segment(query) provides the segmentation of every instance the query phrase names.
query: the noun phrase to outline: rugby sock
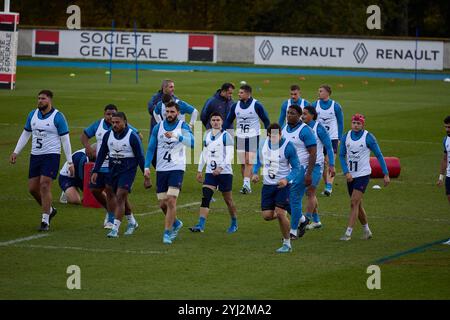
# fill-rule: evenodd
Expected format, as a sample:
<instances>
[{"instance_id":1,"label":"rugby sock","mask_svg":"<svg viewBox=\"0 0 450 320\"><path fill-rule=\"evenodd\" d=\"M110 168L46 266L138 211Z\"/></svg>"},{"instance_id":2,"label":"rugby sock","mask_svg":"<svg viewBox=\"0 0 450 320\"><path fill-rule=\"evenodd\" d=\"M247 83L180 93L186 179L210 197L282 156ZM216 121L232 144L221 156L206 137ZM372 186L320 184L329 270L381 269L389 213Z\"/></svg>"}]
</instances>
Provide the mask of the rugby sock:
<instances>
[{"instance_id":1,"label":"rugby sock","mask_svg":"<svg viewBox=\"0 0 450 320\"><path fill-rule=\"evenodd\" d=\"M113 223L114 223L115 216L114 213L108 212L107 211L108 221L108 222Z\"/></svg>"},{"instance_id":2,"label":"rugby sock","mask_svg":"<svg viewBox=\"0 0 450 320\"><path fill-rule=\"evenodd\" d=\"M198 224L203 230L205 228L206 218L201 216L200 216Z\"/></svg>"},{"instance_id":3,"label":"rugby sock","mask_svg":"<svg viewBox=\"0 0 450 320\"><path fill-rule=\"evenodd\" d=\"M45 213L43 213L42 216L42 222L46 222L44 223L49 224L49 214Z\"/></svg>"},{"instance_id":4,"label":"rugby sock","mask_svg":"<svg viewBox=\"0 0 450 320\"><path fill-rule=\"evenodd\" d=\"M231 217L231 225L233 226L237 226L237 218L235 217Z\"/></svg>"},{"instance_id":5,"label":"rugby sock","mask_svg":"<svg viewBox=\"0 0 450 320\"><path fill-rule=\"evenodd\" d=\"M250 180L250 178L246 177L244 177L243 184L243 185L249 187L247 188L251 189Z\"/></svg>"},{"instance_id":6,"label":"rugby sock","mask_svg":"<svg viewBox=\"0 0 450 320\"><path fill-rule=\"evenodd\" d=\"M320 222L320 218L318 214L319 213L314 213L313 212L312 217L314 223L318 223Z\"/></svg>"},{"instance_id":7,"label":"rugby sock","mask_svg":"<svg viewBox=\"0 0 450 320\"><path fill-rule=\"evenodd\" d=\"M181 223L180 220L176 219L175 220L172 226L174 228L178 227L180 224Z\"/></svg>"},{"instance_id":8,"label":"rugby sock","mask_svg":"<svg viewBox=\"0 0 450 320\"><path fill-rule=\"evenodd\" d=\"M346 236L350 237L352 233L353 228L349 227L348 227L345 234L346 234Z\"/></svg>"},{"instance_id":9,"label":"rugby sock","mask_svg":"<svg viewBox=\"0 0 450 320\"><path fill-rule=\"evenodd\" d=\"M370 231L368 224L364 224L366 225L362 225L362 226L365 232L366 230L366 232Z\"/></svg>"},{"instance_id":10,"label":"rugby sock","mask_svg":"<svg viewBox=\"0 0 450 320\"><path fill-rule=\"evenodd\" d=\"M290 234L292 234L296 236L297 236L297 229L290 229Z\"/></svg>"},{"instance_id":11,"label":"rugby sock","mask_svg":"<svg viewBox=\"0 0 450 320\"><path fill-rule=\"evenodd\" d=\"M114 219L114 224L112 229L116 231L119 231L119 226L120 228L121 221L117 219Z\"/></svg>"},{"instance_id":12,"label":"rugby sock","mask_svg":"<svg viewBox=\"0 0 450 320\"><path fill-rule=\"evenodd\" d=\"M314 219L313 218L313 215L310 213L306 213L306 217L310 220Z\"/></svg>"},{"instance_id":13,"label":"rugby sock","mask_svg":"<svg viewBox=\"0 0 450 320\"><path fill-rule=\"evenodd\" d=\"M306 220L306 219L305 215L301 215L301 217L299 221L300 223L304 223Z\"/></svg>"},{"instance_id":14,"label":"rugby sock","mask_svg":"<svg viewBox=\"0 0 450 320\"><path fill-rule=\"evenodd\" d=\"M286 246L291 247L291 242L290 238L286 239L283 239L283 245L288 245Z\"/></svg>"},{"instance_id":15,"label":"rugby sock","mask_svg":"<svg viewBox=\"0 0 450 320\"><path fill-rule=\"evenodd\" d=\"M325 184L326 188L326 189L331 190L332 188L332 184L331 183L327 183Z\"/></svg>"},{"instance_id":16,"label":"rugby sock","mask_svg":"<svg viewBox=\"0 0 450 320\"><path fill-rule=\"evenodd\" d=\"M164 231L164 235L166 235L170 236L171 232L171 230L165 229Z\"/></svg>"},{"instance_id":17,"label":"rugby sock","mask_svg":"<svg viewBox=\"0 0 450 320\"><path fill-rule=\"evenodd\" d=\"M130 215L126 215L126 217L128 221L128 223L132 224L133 225L137 224L136 223L136 221L132 213L128 214Z\"/></svg>"}]
</instances>

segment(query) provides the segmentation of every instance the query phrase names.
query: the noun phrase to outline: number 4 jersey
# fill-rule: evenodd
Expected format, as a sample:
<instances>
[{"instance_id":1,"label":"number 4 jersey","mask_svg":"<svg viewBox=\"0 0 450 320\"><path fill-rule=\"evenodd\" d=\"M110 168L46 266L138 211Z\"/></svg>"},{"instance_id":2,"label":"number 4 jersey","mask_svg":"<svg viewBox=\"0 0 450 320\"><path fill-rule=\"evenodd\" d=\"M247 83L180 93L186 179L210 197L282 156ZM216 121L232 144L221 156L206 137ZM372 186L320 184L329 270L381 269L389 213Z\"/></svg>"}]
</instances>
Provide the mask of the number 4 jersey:
<instances>
[{"instance_id":1,"label":"number 4 jersey","mask_svg":"<svg viewBox=\"0 0 450 320\"><path fill-rule=\"evenodd\" d=\"M183 121L179 121L174 130L168 132L164 127L164 121L159 124L159 129L157 135L157 154L156 171L167 171L180 170L185 171L186 167L186 154L185 147L179 139L174 137L168 138L164 135L167 132L177 133L178 137L182 135L182 129Z\"/></svg>"}]
</instances>

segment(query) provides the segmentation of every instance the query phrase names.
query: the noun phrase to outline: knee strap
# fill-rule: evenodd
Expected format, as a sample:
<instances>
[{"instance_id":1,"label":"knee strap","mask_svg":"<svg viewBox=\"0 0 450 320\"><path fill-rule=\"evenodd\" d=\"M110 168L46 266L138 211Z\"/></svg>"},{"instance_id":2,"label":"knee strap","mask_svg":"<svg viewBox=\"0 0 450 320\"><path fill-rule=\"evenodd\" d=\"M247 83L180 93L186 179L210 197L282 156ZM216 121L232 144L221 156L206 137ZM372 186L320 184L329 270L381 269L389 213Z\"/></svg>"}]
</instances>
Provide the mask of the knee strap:
<instances>
[{"instance_id":1,"label":"knee strap","mask_svg":"<svg viewBox=\"0 0 450 320\"><path fill-rule=\"evenodd\" d=\"M203 195L201 206L201 207L205 208L209 208L210 203L214 192L213 190L207 187L203 187L202 189Z\"/></svg>"}]
</instances>

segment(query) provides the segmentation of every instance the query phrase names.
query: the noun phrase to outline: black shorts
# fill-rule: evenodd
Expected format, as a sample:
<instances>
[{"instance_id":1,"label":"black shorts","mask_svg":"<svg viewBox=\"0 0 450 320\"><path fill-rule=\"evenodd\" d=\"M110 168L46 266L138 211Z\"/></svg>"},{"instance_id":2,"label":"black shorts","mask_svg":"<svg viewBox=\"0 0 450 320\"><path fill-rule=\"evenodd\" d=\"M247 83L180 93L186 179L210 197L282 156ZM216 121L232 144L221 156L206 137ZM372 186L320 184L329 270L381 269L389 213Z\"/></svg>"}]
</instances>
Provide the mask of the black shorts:
<instances>
[{"instance_id":1,"label":"black shorts","mask_svg":"<svg viewBox=\"0 0 450 320\"><path fill-rule=\"evenodd\" d=\"M336 153L337 155L337 152L339 141L338 139L333 139L332 141L331 139L332 147L335 155ZM323 151L323 152L326 157L327 154L326 149L324 146Z\"/></svg>"},{"instance_id":2,"label":"black shorts","mask_svg":"<svg viewBox=\"0 0 450 320\"><path fill-rule=\"evenodd\" d=\"M370 175L366 175L368 176L364 176L358 177L353 179L352 182L347 182L348 192L351 197L352 195L352 193L354 189L355 189L363 193L364 193L366 189L370 179Z\"/></svg>"},{"instance_id":3,"label":"black shorts","mask_svg":"<svg viewBox=\"0 0 450 320\"><path fill-rule=\"evenodd\" d=\"M46 176L51 178L55 180L58 174L60 161L60 154L50 154L36 155L30 154L29 175L29 179L41 176Z\"/></svg>"}]
</instances>

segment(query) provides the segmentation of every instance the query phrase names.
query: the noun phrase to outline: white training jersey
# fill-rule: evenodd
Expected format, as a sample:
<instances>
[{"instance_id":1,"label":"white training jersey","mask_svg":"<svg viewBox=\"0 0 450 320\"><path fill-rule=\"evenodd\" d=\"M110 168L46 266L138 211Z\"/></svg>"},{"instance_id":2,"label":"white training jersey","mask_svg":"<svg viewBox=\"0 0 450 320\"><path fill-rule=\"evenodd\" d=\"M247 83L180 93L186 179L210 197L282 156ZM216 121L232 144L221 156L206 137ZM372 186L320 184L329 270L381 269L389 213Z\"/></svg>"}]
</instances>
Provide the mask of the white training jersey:
<instances>
[{"instance_id":1,"label":"white training jersey","mask_svg":"<svg viewBox=\"0 0 450 320\"><path fill-rule=\"evenodd\" d=\"M159 124L159 128L157 138L157 152L156 171L167 171L180 170L185 171L186 167L186 155L185 146L176 138L167 138L164 133L168 132L164 128L164 121ZM183 121L179 121L175 129L169 132L175 133L176 132L178 136L182 136L182 127Z\"/></svg>"},{"instance_id":2,"label":"white training jersey","mask_svg":"<svg viewBox=\"0 0 450 320\"><path fill-rule=\"evenodd\" d=\"M70 172L68 168L69 168L68 162L66 161L63 166L61 170L60 171L60 175L63 176L70 177ZM81 152L85 154L86 154L85 148L78 150L73 153L72 155L77 154L75 153ZM89 162L89 158L87 157L86 156L87 160L86 163Z\"/></svg>"},{"instance_id":3,"label":"white training jersey","mask_svg":"<svg viewBox=\"0 0 450 320\"><path fill-rule=\"evenodd\" d=\"M241 138L258 136L260 132L260 120L259 116L256 112L255 107L257 100L253 98L253 100L249 107L245 109L241 108L241 102L239 101L237 102L235 110L237 130L236 128L236 135Z\"/></svg>"},{"instance_id":4,"label":"white training jersey","mask_svg":"<svg viewBox=\"0 0 450 320\"><path fill-rule=\"evenodd\" d=\"M320 105L320 100L318 100L316 105L316 109L318 117L318 121L324 126L330 136L330 139L333 140L339 139L338 136L338 124L334 108L335 104L335 100L330 100L333 102L332 103L329 109L325 110Z\"/></svg>"},{"instance_id":5,"label":"white training jersey","mask_svg":"<svg viewBox=\"0 0 450 320\"><path fill-rule=\"evenodd\" d=\"M40 109L36 109L31 119L32 141L31 155L56 154L61 154L61 143L57 128L54 123L55 117L59 111L56 108L53 112L48 118L44 119L39 119L38 114Z\"/></svg>"},{"instance_id":6,"label":"white training jersey","mask_svg":"<svg viewBox=\"0 0 450 320\"><path fill-rule=\"evenodd\" d=\"M101 120L95 134L96 140L96 155L98 156L99 151L102 144L103 139L104 135L110 130L104 129L104 119L101 119ZM104 168L109 168L109 153L108 153L101 167Z\"/></svg>"},{"instance_id":7,"label":"white training jersey","mask_svg":"<svg viewBox=\"0 0 450 320\"><path fill-rule=\"evenodd\" d=\"M288 143L287 139L284 140L283 144L279 146L279 148L274 150L269 147L269 139L266 139L265 143L263 144L262 151L263 180L263 185L277 185L279 180L285 178L289 175L290 171L290 165L288 160L285 156L285 149Z\"/></svg>"},{"instance_id":8,"label":"white training jersey","mask_svg":"<svg viewBox=\"0 0 450 320\"><path fill-rule=\"evenodd\" d=\"M318 131L317 133L319 123L320 122L316 121L314 126L312 129L316 138L317 144L317 149L316 164L320 164L322 167L324 164L324 156L323 149L324 151L324 146L318 135Z\"/></svg>"},{"instance_id":9,"label":"white training jersey","mask_svg":"<svg viewBox=\"0 0 450 320\"><path fill-rule=\"evenodd\" d=\"M166 115L166 108L165 104L161 102L161 116L162 120L165 120L167 118ZM178 120L185 121L185 114L182 114L180 112L177 118ZM175 99L175 103L179 104L177 103L181 100L178 99Z\"/></svg>"},{"instance_id":10,"label":"white training jersey","mask_svg":"<svg viewBox=\"0 0 450 320\"><path fill-rule=\"evenodd\" d=\"M288 125L284 126L283 130L282 131L282 137L284 137L287 141L291 141L294 146L298 156L301 165L305 167L305 169L308 165L309 159L309 153L306 147L304 142L299 138L299 135L302 129L306 126L308 126L304 123L302 123L296 130L292 132L288 132L287 129Z\"/></svg>"},{"instance_id":11,"label":"white training jersey","mask_svg":"<svg viewBox=\"0 0 450 320\"><path fill-rule=\"evenodd\" d=\"M346 136L345 143L347 151L346 157L347 165L352 176L354 178L370 175L371 174L370 157L371 150L367 146L366 139L368 132L366 129L359 140L354 141L351 137L351 129Z\"/></svg>"},{"instance_id":12,"label":"white training jersey","mask_svg":"<svg viewBox=\"0 0 450 320\"><path fill-rule=\"evenodd\" d=\"M446 176L449 177L450 177L450 137L447 137L446 139L445 146L447 153L447 171Z\"/></svg>"},{"instance_id":13,"label":"white training jersey","mask_svg":"<svg viewBox=\"0 0 450 320\"><path fill-rule=\"evenodd\" d=\"M232 156L226 154L227 150L226 145L223 142L224 136L231 140L232 138L227 131L222 132L212 140L212 129L206 135L205 140L205 144L203 156L206 163L206 173L211 173L219 167L223 168L220 174L233 174L232 169L231 163L226 163L233 160ZM228 150L231 152L235 149L231 146Z\"/></svg>"},{"instance_id":14,"label":"white training jersey","mask_svg":"<svg viewBox=\"0 0 450 320\"><path fill-rule=\"evenodd\" d=\"M130 143L130 137L132 133L132 129L128 129L127 134L121 139L116 139L112 130L109 136L107 144L109 149L109 155L110 159L118 159L131 158L135 157L132 147Z\"/></svg>"}]
</instances>

